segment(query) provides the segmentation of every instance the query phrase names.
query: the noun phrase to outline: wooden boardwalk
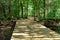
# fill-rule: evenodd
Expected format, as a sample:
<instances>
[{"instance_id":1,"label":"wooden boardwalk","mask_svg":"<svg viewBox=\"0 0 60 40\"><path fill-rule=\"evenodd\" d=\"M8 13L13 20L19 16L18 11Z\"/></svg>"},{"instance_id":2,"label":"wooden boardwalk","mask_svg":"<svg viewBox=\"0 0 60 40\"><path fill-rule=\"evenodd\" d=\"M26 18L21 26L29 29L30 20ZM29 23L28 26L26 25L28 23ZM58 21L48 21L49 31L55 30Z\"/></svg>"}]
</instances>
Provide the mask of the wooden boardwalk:
<instances>
[{"instance_id":1,"label":"wooden boardwalk","mask_svg":"<svg viewBox=\"0 0 60 40\"><path fill-rule=\"evenodd\" d=\"M60 40L60 34L57 33L53 31L48 28L47 28L39 23L33 22L32 18L31 20L29 19L24 19L26 20L20 19L22 20L18 20L16 24L15 28L12 35L11 40Z\"/></svg>"}]
</instances>

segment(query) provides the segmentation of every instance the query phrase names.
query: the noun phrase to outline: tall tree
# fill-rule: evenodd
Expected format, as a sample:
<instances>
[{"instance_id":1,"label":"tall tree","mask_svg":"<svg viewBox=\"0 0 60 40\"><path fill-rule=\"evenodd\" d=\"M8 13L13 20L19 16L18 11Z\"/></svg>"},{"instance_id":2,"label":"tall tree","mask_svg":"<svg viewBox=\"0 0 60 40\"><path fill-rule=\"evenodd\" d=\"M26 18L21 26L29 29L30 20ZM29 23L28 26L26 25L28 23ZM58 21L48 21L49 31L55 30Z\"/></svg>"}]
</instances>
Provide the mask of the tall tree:
<instances>
[{"instance_id":1,"label":"tall tree","mask_svg":"<svg viewBox=\"0 0 60 40\"><path fill-rule=\"evenodd\" d=\"M28 16L28 1L30 0L23 0L23 14L24 18L27 18Z\"/></svg>"},{"instance_id":2,"label":"tall tree","mask_svg":"<svg viewBox=\"0 0 60 40\"><path fill-rule=\"evenodd\" d=\"M21 12L21 16L23 19L23 0L20 0Z\"/></svg>"},{"instance_id":3,"label":"tall tree","mask_svg":"<svg viewBox=\"0 0 60 40\"><path fill-rule=\"evenodd\" d=\"M40 8L40 3L39 5L40 1L34 0L33 0L34 10L34 20L37 21L39 20L37 19L40 15L40 10L39 12Z\"/></svg>"},{"instance_id":4,"label":"tall tree","mask_svg":"<svg viewBox=\"0 0 60 40\"><path fill-rule=\"evenodd\" d=\"M44 0L44 19L46 16L46 4L45 1L47 0Z\"/></svg>"}]
</instances>

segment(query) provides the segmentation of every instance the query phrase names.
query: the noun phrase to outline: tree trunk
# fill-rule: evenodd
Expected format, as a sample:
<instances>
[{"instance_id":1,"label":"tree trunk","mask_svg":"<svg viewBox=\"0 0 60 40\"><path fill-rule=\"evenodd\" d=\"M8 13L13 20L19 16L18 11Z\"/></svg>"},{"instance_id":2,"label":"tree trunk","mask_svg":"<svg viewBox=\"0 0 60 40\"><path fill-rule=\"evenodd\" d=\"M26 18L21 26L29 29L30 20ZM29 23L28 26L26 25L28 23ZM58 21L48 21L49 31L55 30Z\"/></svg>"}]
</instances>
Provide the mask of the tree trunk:
<instances>
[{"instance_id":1,"label":"tree trunk","mask_svg":"<svg viewBox=\"0 0 60 40\"><path fill-rule=\"evenodd\" d=\"M22 0L20 0L21 10L22 14L21 12L21 16L23 19L23 5Z\"/></svg>"}]
</instances>

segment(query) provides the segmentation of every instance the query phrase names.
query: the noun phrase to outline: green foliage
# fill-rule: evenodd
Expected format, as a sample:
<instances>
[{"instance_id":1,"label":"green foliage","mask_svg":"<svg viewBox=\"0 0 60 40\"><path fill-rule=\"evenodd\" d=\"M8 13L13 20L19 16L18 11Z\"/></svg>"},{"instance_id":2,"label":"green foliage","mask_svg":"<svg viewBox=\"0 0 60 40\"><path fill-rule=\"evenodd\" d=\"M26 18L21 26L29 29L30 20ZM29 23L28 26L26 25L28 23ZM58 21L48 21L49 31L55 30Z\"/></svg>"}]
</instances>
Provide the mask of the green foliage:
<instances>
[{"instance_id":1,"label":"green foliage","mask_svg":"<svg viewBox=\"0 0 60 40\"><path fill-rule=\"evenodd\" d=\"M35 15L37 16L38 19L40 19L46 17L46 18L60 18L60 0L46 0L44 1L44 0L39 0L37 1L37 0L10 0L8 1L8 0L0 0L0 19L5 18L7 19L7 18L21 18L22 17L23 18L23 17L27 17L29 15L29 16L34 16ZM45 14L44 14L44 9L45 9ZM44 4L45 3L45 4ZM45 15L45 16L44 16Z\"/></svg>"}]
</instances>

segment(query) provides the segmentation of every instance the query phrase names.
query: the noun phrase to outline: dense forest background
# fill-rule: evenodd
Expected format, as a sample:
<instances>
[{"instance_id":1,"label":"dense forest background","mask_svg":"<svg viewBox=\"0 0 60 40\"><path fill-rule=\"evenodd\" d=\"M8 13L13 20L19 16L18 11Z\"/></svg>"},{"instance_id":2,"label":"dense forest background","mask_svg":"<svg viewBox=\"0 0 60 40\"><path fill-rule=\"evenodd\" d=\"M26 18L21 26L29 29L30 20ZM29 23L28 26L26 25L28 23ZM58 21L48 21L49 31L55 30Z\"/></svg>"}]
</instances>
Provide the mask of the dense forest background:
<instances>
[{"instance_id":1,"label":"dense forest background","mask_svg":"<svg viewBox=\"0 0 60 40\"><path fill-rule=\"evenodd\" d=\"M41 19L42 19L46 18L44 19L49 18L55 18L59 19L60 17L60 7L59 3L60 5L60 0L37 0L39 1L35 0L8 0L10 1L6 0L0 0L0 19L4 18L2 19L15 18L28 18L28 16L38 17L36 18Z\"/></svg>"}]
</instances>

